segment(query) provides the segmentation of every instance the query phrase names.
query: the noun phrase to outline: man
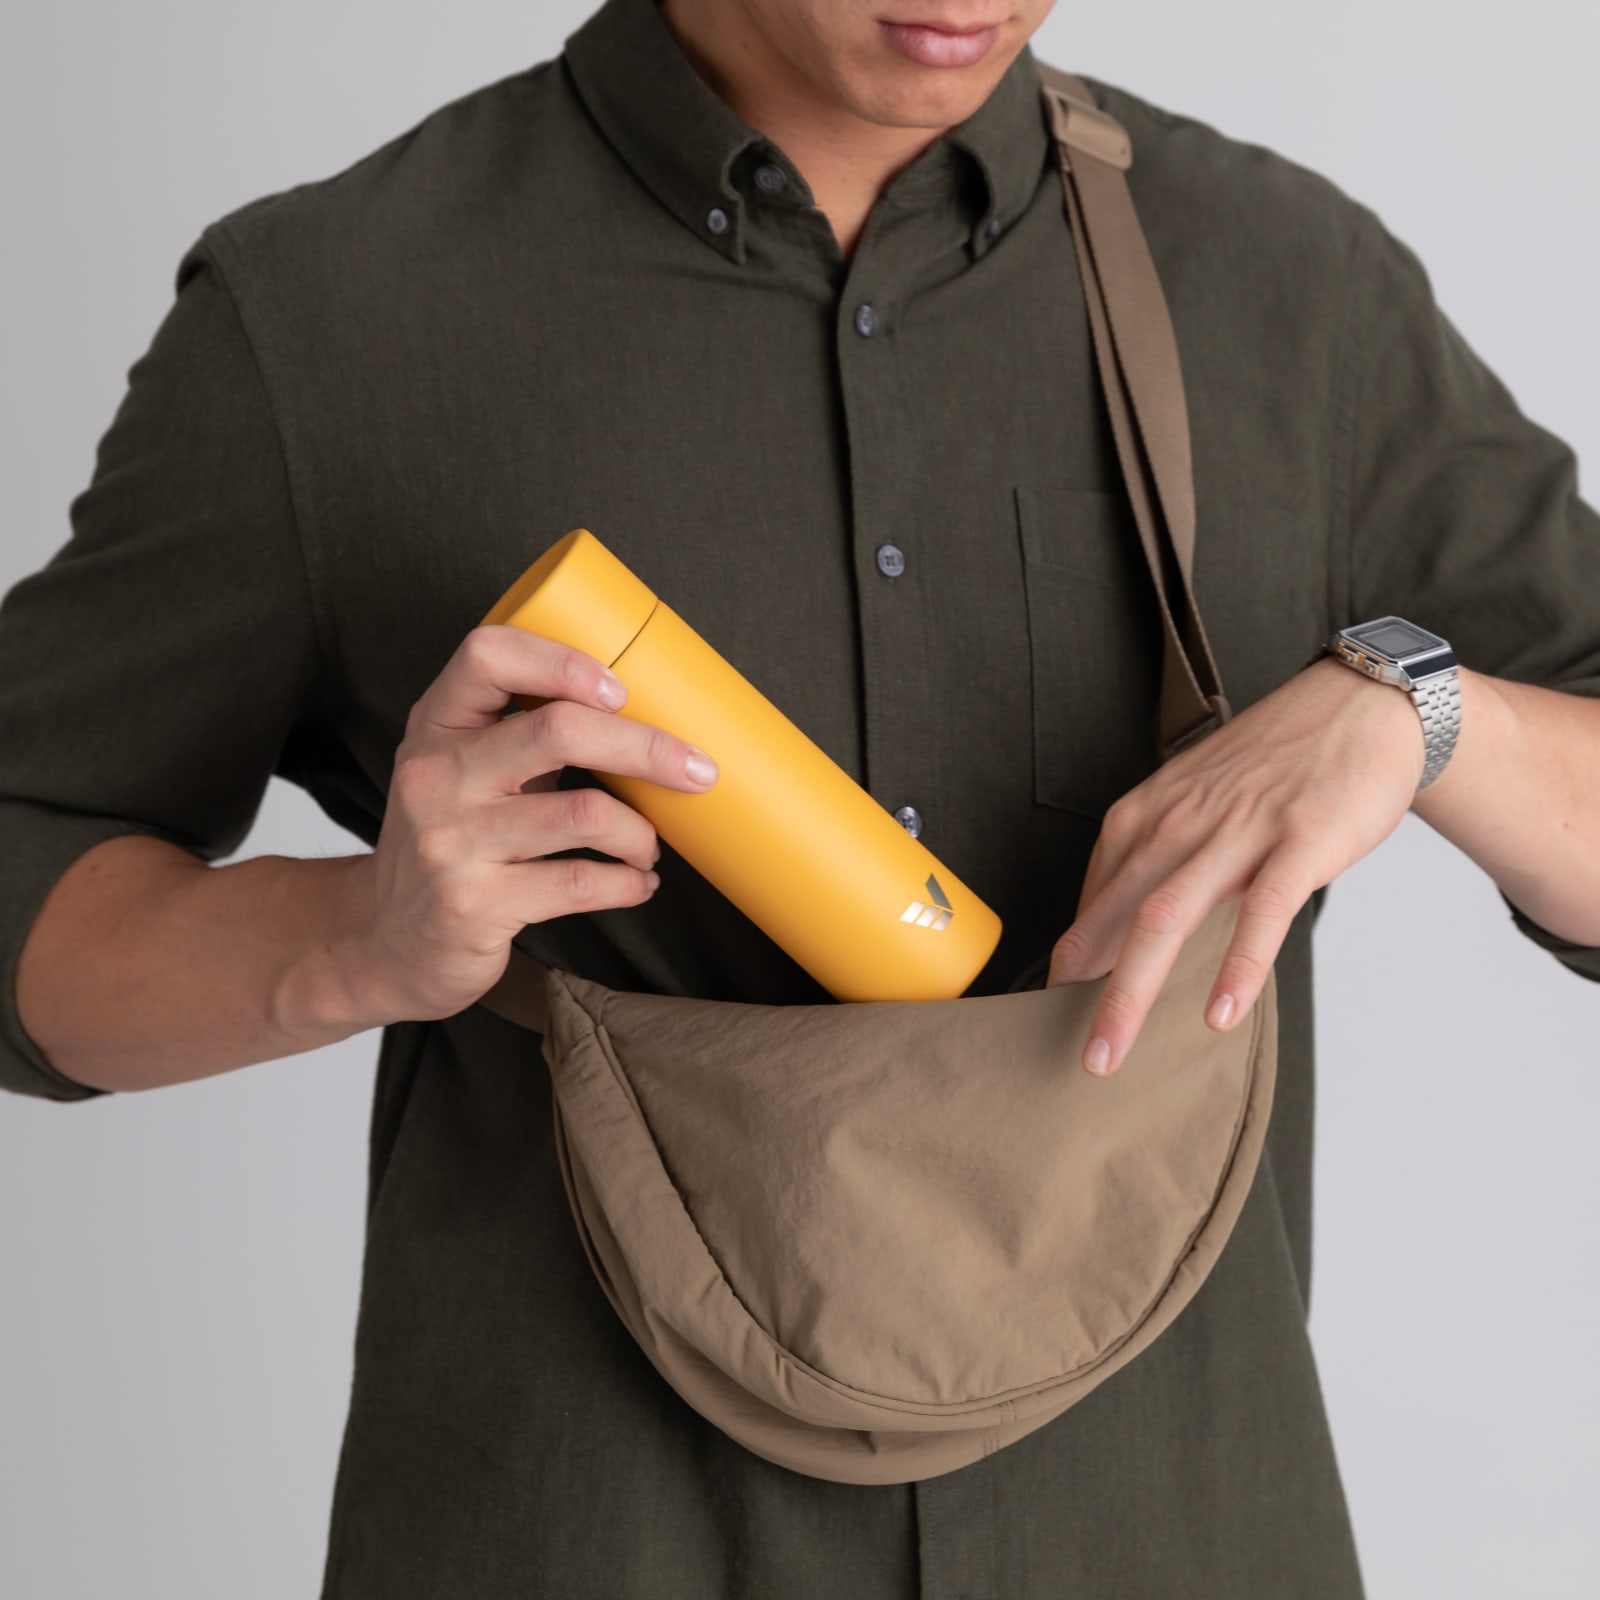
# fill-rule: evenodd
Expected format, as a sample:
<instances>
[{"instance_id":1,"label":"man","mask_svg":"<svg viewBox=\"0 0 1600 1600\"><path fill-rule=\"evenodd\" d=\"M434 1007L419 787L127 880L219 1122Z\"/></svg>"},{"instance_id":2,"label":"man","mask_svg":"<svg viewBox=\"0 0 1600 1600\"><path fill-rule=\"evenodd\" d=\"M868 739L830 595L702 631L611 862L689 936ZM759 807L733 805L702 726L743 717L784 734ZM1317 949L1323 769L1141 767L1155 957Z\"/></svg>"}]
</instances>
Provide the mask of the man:
<instances>
[{"instance_id":1,"label":"man","mask_svg":"<svg viewBox=\"0 0 1600 1600\"><path fill-rule=\"evenodd\" d=\"M355 1383L332 1515L324 1596L762 1597L1357 1596L1360 1578L1305 1329L1310 1230L1310 932L1323 887L1415 810L1493 875L1516 927L1576 972L1600 979L1600 747L1600 518L1576 496L1572 452L1526 419L1433 304L1421 263L1363 207L1288 161L1098 81L1090 86L1133 138L1132 190L1174 314L1194 435L1200 601L1236 718L1160 768L1152 742L1160 631L1110 438L1027 39L1050 7L909 0L607 0L555 59L463 98L336 177L252 202L212 225L182 260L177 301L132 379L60 558L14 587L0 612L0 820L7 841L1 1075L10 1088L66 1100L201 1077L382 1027ZM1227 1250L1194 1301L1152 1347L1054 1422L969 1468L920 1483L862 1489L776 1468L707 1424L662 1381L612 1315L566 1212L535 1041L474 1003L502 970L508 945L615 987L788 1004L825 996L584 769L629 771L694 790L687 742L614 717L601 666L541 638L473 625L534 554L586 524L1003 915L1006 934L970 993L995 993L1044 951L1053 981L1111 973L1090 1070L1117 1070L1183 938L1220 898L1240 897L1239 935L1216 979L1214 1026L1237 1027L1277 963L1281 1072L1266 1156ZM1409 697L1318 654L1330 631L1393 613L1447 637L1459 656L1460 732L1440 775L1417 788L1436 749ZM242 843L271 774L299 783L371 849L341 860L216 862ZM511 692L550 697L543 711L502 720Z\"/></svg>"}]
</instances>

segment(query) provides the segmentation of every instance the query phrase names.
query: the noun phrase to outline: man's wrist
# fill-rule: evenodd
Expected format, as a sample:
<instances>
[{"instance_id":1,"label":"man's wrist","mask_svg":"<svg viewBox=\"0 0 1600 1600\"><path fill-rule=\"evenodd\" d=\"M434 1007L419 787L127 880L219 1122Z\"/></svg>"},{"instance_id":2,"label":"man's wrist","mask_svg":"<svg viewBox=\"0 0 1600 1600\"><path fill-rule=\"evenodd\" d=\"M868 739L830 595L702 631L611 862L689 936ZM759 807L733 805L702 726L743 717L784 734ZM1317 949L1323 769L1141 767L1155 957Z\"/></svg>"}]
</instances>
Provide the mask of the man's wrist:
<instances>
[{"instance_id":1,"label":"man's wrist","mask_svg":"<svg viewBox=\"0 0 1600 1600\"><path fill-rule=\"evenodd\" d=\"M1323 647L1333 661L1356 674L1403 691L1412 704L1421 733L1424 759L1412 796L1433 785L1451 763L1462 723L1459 662L1447 639L1406 618L1391 614L1337 629L1327 637Z\"/></svg>"},{"instance_id":2,"label":"man's wrist","mask_svg":"<svg viewBox=\"0 0 1600 1600\"><path fill-rule=\"evenodd\" d=\"M309 889L318 906L318 938L303 944L283 969L272 998L272 1021L288 1037L310 1037L320 1044L331 1043L392 1022L359 936L366 897L370 894L371 853L307 863L317 870Z\"/></svg>"},{"instance_id":3,"label":"man's wrist","mask_svg":"<svg viewBox=\"0 0 1600 1600\"><path fill-rule=\"evenodd\" d=\"M1329 652L1314 657L1301 671L1315 677L1325 677L1332 683L1346 683L1349 693L1365 695L1375 715L1385 715L1392 730L1392 744L1398 759L1405 762L1414 797L1426 763L1426 741L1421 719L1408 691L1397 685L1383 683L1354 672ZM1385 749L1389 748L1391 741L1385 738ZM1380 710L1386 705L1390 708L1386 713Z\"/></svg>"}]
</instances>

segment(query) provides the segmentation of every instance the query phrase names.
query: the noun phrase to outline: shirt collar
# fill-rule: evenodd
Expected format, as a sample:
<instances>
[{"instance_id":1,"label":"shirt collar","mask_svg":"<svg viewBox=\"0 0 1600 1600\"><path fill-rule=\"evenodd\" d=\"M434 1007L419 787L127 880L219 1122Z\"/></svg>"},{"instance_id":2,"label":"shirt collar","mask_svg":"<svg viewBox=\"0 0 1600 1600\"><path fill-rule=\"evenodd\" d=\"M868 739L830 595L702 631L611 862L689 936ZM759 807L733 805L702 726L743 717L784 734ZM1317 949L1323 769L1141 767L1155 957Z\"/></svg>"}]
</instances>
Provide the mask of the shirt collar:
<instances>
[{"instance_id":1,"label":"shirt collar","mask_svg":"<svg viewBox=\"0 0 1600 1600\"><path fill-rule=\"evenodd\" d=\"M764 162L780 167L788 180L782 194L762 201L809 208L813 200L800 172L778 146L744 120L695 70L659 13L657 0L607 0L565 42L565 62L583 102L619 155L683 224L731 261L744 262L751 173ZM924 193L948 201L952 148L965 152L978 170L977 203L970 219L970 250L980 256L1028 206L1049 150L1049 130L1032 51L1026 44L984 103L968 119L950 129L891 181L897 204L920 200Z\"/></svg>"}]
</instances>

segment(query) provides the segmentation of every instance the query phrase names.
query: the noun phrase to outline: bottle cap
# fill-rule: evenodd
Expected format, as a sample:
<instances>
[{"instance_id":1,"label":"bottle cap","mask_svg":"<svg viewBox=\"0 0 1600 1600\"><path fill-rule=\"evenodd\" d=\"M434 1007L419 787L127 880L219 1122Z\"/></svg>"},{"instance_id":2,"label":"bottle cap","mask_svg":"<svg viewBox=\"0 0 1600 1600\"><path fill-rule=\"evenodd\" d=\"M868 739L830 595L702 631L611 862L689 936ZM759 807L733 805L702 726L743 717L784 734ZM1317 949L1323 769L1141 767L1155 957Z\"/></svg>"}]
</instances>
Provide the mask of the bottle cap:
<instances>
[{"instance_id":1,"label":"bottle cap","mask_svg":"<svg viewBox=\"0 0 1600 1600\"><path fill-rule=\"evenodd\" d=\"M559 640L612 665L642 629L658 602L654 593L587 528L574 529L551 546L517 579L483 620L485 624L509 624Z\"/></svg>"}]
</instances>

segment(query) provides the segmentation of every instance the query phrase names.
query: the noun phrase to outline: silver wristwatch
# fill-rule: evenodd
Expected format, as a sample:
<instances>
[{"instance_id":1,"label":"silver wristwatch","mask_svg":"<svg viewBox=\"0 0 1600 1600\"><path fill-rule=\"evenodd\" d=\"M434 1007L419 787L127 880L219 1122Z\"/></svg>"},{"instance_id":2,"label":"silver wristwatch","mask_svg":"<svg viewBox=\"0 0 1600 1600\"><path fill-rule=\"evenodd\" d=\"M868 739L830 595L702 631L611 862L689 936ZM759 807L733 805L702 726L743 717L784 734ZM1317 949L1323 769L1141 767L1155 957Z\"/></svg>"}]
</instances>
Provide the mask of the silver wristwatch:
<instances>
[{"instance_id":1,"label":"silver wristwatch","mask_svg":"<svg viewBox=\"0 0 1600 1600\"><path fill-rule=\"evenodd\" d=\"M1409 691L1420 715L1424 732L1425 764L1417 792L1432 782L1444 768L1456 746L1461 720L1458 662L1447 640L1400 617L1390 615L1331 633L1324 649L1355 670Z\"/></svg>"}]
</instances>

